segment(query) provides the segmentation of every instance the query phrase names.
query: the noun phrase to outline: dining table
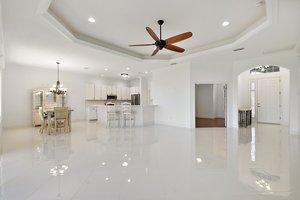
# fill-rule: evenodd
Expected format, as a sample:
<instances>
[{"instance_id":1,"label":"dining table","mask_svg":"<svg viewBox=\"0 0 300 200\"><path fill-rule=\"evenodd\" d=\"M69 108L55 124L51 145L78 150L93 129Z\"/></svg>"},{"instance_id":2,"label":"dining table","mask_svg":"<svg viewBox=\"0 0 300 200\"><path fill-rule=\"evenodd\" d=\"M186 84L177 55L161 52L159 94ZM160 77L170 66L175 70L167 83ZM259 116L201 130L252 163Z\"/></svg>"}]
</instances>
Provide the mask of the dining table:
<instances>
[{"instance_id":1,"label":"dining table","mask_svg":"<svg viewBox=\"0 0 300 200\"><path fill-rule=\"evenodd\" d=\"M53 118L55 114L54 109L45 109L44 112L46 114L47 118L47 125L48 123L47 131L49 135L51 131L51 118ZM75 110L71 109L68 109L68 132L71 132L71 112Z\"/></svg>"}]
</instances>

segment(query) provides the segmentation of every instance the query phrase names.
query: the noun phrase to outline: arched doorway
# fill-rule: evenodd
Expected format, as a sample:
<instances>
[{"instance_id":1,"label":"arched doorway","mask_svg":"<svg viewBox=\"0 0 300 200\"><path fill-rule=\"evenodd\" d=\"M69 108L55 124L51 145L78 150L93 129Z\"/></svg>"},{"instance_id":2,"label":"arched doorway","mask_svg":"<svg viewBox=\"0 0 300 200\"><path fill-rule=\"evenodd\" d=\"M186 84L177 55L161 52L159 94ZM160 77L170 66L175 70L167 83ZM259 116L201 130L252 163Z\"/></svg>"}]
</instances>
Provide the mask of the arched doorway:
<instances>
[{"instance_id":1,"label":"arched doorway","mask_svg":"<svg viewBox=\"0 0 300 200\"><path fill-rule=\"evenodd\" d=\"M238 79L238 109L251 109L252 113L252 121L255 123L269 123L274 124L289 125L289 120L290 84L290 70L282 67L271 65L263 65L254 67L239 74Z\"/></svg>"}]
</instances>

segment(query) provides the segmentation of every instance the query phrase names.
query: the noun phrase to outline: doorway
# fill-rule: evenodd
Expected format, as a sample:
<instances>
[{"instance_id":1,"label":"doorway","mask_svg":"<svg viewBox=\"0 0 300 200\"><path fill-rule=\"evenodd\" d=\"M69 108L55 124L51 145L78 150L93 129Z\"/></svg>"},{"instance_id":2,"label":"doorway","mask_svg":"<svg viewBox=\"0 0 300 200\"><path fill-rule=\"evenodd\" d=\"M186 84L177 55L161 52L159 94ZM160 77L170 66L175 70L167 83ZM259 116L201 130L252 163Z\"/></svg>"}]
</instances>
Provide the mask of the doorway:
<instances>
[{"instance_id":1,"label":"doorway","mask_svg":"<svg viewBox=\"0 0 300 200\"><path fill-rule=\"evenodd\" d=\"M289 125L289 91L290 73L288 69L281 67L273 66L267 65L269 66L260 66L246 71L240 74L238 80L238 109L251 109L252 113L252 122L257 123L269 123L274 124Z\"/></svg>"},{"instance_id":2,"label":"doorway","mask_svg":"<svg viewBox=\"0 0 300 200\"><path fill-rule=\"evenodd\" d=\"M196 128L207 127L226 127L227 121L226 122L227 112L227 84L195 84L195 115L196 113L195 126Z\"/></svg>"}]
</instances>

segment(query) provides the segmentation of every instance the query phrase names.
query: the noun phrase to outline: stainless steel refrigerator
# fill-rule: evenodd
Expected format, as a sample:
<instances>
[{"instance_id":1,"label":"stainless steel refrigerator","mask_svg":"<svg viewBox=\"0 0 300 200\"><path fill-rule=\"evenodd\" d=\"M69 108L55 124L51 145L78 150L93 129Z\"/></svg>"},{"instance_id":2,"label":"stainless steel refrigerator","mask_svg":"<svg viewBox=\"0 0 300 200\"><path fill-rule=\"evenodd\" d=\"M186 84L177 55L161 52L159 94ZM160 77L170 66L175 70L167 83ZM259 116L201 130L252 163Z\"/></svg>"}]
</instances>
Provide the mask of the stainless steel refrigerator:
<instances>
[{"instance_id":1,"label":"stainless steel refrigerator","mask_svg":"<svg viewBox=\"0 0 300 200\"><path fill-rule=\"evenodd\" d=\"M131 97L131 104L134 105L140 105L140 94L132 94Z\"/></svg>"}]
</instances>

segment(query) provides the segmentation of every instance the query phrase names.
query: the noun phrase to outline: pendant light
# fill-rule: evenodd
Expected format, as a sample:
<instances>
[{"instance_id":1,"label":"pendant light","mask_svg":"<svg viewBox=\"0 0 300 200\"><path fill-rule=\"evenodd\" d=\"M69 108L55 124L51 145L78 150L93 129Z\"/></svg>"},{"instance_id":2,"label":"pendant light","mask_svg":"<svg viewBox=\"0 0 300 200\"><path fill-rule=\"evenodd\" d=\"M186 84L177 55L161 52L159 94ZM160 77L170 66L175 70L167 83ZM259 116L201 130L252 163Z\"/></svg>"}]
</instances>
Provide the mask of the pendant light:
<instances>
[{"instance_id":1,"label":"pendant light","mask_svg":"<svg viewBox=\"0 0 300 200\"><path fill-rule=\"evenodd\" d=\"M61 63L57 62L56 61L57 67L57 81L55 86L55 84L48 90L54 94L61 95L61 94L63 95L67 92L67 88L63 88L63 86L64 85L60 84L59 77L59 64Z\"/></svg>"}]
</instances>

